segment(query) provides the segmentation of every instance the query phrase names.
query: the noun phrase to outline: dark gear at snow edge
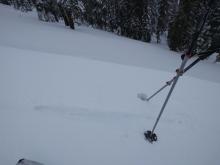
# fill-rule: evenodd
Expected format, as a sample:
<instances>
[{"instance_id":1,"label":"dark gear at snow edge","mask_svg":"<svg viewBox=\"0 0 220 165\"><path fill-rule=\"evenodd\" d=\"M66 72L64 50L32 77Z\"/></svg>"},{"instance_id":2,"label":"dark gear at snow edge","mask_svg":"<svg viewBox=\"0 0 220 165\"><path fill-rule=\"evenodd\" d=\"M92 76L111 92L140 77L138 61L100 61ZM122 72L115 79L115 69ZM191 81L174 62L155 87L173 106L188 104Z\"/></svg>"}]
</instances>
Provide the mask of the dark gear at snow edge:
<instances>
[{"instance_id":1,"label":"dark gear at snow edge","mask_svg":"<svg viewBox=\"0 0 220 165\"><path fill-rule=\"evenodd\" d=\"M22 159L19 160L16 165L43 165L43 164L35 161L22 158Z\"/></svg>"}]
</instances>

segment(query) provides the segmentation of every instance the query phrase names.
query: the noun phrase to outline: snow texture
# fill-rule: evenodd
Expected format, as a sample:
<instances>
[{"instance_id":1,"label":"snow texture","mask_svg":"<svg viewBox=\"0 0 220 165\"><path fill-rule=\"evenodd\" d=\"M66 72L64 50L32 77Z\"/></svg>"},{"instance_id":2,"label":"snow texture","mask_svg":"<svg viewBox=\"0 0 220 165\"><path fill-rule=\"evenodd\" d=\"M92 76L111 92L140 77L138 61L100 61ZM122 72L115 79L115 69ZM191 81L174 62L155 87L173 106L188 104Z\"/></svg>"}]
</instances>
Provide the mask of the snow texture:
<instances>
[{"instance_id":1,"label":"snow texture","mask_svg":"<svg viewBox=\"0 0 220 165\"><path fill-rule=\"evenodd\" d=\"M200 63L181 78L176 88L156 130L158 141L152 145L144 140L144 131L151 129L158 114L168 90L168 88L159 94L149 102L142 101L137 97L137 93L146 93L150 95L176 74L172 71L177 68L181 61L177 53L169 51L165 45L148 44L117 36L113 34L81 26L74 31L68 29L61 24L40 22L34 13L22 13L0 4L0 79L0 159L1 164L15 164L19 159L24 158L41 162L46 165L135 165L144 165L148 164L161 165L208 165L220 165L220 123L219 119L220 113L219 109L220 79L219 75L220 65L213 64L211 59Z\"/></svg>"}]
</instances>

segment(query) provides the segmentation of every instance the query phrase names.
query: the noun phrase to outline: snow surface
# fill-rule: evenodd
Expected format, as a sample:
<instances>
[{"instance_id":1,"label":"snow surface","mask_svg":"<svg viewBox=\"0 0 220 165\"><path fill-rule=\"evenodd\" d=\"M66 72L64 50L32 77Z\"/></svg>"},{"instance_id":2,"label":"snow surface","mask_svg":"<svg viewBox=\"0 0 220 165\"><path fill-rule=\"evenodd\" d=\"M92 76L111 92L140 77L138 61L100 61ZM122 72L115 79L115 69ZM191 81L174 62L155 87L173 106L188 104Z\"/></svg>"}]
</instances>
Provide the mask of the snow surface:
<instances>
[{"instance_id":1,"label":"snow surface","mask_svg":"<svg viewBox=\"0 0 220 165\"><path fill-rule=\"evenodd\" d=\"M151 101L147 103L137 98L137 94L141 92L151 94L168 80L174 76L173 70L181 63L177 53L169 51L165 45L148 44L132 40L109 33L81 26L73 31L60 24L40 22L34 13L22 13L6 6L0 5L0 92L0 164L14 164L21 158L31 159L49 165L143 165L147 164L162 165L208 165L220 165L220 141L219 112L220 79L219 74L220 66L212 63L212 59L200 63L181 78L156 130L159 139L157 143L150 144L144 140L143 132L152 128L154 122L163 102L168 90L166 89Z\"/></svg>"}]
</instances>

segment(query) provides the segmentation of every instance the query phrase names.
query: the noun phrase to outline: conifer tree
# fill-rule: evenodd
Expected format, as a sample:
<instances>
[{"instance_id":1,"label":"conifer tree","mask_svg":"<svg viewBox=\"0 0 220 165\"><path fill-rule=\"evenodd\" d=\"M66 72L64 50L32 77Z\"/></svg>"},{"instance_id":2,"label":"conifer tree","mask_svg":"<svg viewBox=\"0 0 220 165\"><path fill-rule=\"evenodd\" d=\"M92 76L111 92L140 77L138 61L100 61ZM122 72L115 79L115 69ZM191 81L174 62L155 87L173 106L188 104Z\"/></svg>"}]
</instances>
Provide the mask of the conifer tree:
<instances>
[{"instance_id":1,"label":"conifer tree","mask_svg":"<svg viewBox=\"0 0 220 165\"><path fill-rule=\"evenodd\" d=\"M53 22L63 18L65 25L73 29L75 28L74 23L80 21L94 27L114 32L127 37L147 42L151 42L152 38L156 36L158 44L160 41L160 37L163 33L168 31L168 44L171 50L180 51L187 49L193 37L193 35L198 28L201 20L203 11L206 10L208 0L134 0L59 0L0 0L0 3L9 4L20 10L27 11L32 10L34 4L37 10L38 16L40 20ZM210 17L203 30L201 35L198 40L196 51L200 51L208 49L211 45L213 47L218 43L219 35L219 6L215 13ZM217 1L215 7L219 5L220 1Z\"/></svg>"},{"instance_id":2,"label":"conifer tree","mask_svg":"<svg viewBox=\"0 0 220 165\"><path fill-rule=\"evenodd\" d=\"M211 40L211 48L209 49L213 49L220 48L220 1L217 1L215 5L215 10L212 15L210 22L210 26Z\"/></svg>"},{"instance_id":3,"label":"conifer tree","mask_svg":"<svg viewBox=\"0 0 220 165\"><path fill-rule=\"evenodd\" d=\"M142 21L143 25L142 27L143 31L143 35L144 41L149 42L151 42L152 35L156 33L157 16L158 15L157 12L157 1L155 0L143 0L143 12Z\"/></svg>"},{"instance_id":4,"label":"conifer tree","mask_svg":"<svg viewBox=\"0 0 220 165\"><path fill-rule=\"evenodd\" d=\"M11 1L9 0L0 0L0 3L7 5L11 5Z\"/></svg>"},{"instance_id":5,"label":"conifer tree","mask_svg":"<svg viewBox=\"0 0 220 165\"><path fill-rule=\"evenodd\" d=\"M36 0L35 3L36 8L38 15L39 20L49 22L47 21L52 22L56 22L54 21L58 22L59 20L59 12L57 4L57 1L55 0Z\"/></svg>"},{"instance_id":6,"label":"conifer tree","mask_svg":"<svg viewBox=\"0 0 220 165\"><path fill-rule=\"evenodd\" d=\"M213 1L215 2L214 5L210 6L212 7L212 10L209 15L206 22L201 34L200 35L197 42L196 52L199 53L197 52L207 51L207 49L215 49L219 47L220 47L220 26L220 1ZM208 3L209 1L207 0L205 2L201 2L201 8L205 11L206 9L207 11ZM206 12L202 12L204 13ZM201 21L200 19L199 21Z\"/></svg>"},{"instance_id":7,"label":"conifer tree","mask_svg":"<svg viewBox=\"0 0 220 165\"><path fill-rule=\"evenodd\" d=\"M168 44L171 50L178 51L183 51L187 49L192 40L194 34L198 28L200 24L200 21L202 16L201 12L202 13L201 1L199 0L181 0L180 3L180 7L177 15L175 19L170 25L168 31Z\"/></svg>"},{"instance_id":8,"label":"conifer tree","mask_svg":"<svg viewBox=\"0 0 220 165\"><path fill-rule=\"evenodd\" d=\"M160 43L160 35L164 33L167 29L168 25L168 16L169 18L168 12L170 5L169 7L169 3L168 0L160 0L159 4L159 8L158 10L159 14L157 26L156 31L157 43Z\"/></svg>"},{"instance_id":9,"label":"conifer tree","mask_svg":"<svg viewBox=\"0 0 220 165\"><path fill-rule=\"evenodd\" d=\"M78 2L80 1L76 0L67 0L63 2L63 5L64 13L67 18L69 25L71 29L75 29L75 28L74 24L77 18L80 17L81 13L81 12Z\"/></svg>"},{"instance_id":10,"label":"conifer tree","mask_svg":"<svg viewBox=\"0 0 220 165\"><path fill-rule=\"evenodd\" d=\"M8 1L9 3L13 5L15 9L20 10L24 12L32 11L33 5L32 1L30 0L11 0L13 1Z\"/></svg>"}]
</instances>

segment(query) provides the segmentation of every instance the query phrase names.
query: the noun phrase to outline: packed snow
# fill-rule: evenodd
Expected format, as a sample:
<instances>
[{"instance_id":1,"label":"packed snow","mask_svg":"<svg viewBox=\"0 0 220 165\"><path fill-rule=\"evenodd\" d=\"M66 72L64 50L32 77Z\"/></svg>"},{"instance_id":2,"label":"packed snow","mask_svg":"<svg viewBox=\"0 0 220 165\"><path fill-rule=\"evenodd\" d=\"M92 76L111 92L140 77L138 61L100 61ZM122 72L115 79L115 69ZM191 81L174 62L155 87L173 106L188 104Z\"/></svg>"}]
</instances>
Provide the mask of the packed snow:
<instances>
[{"instance_id":1,"label":"packed snow","mask_svg":"<svg viewBox=\"0 0 220 165\"><path fill-rule=\"evenodd\" d=\"M214 58L201 62L180 79L176 88L156 130L158 141L152 145L144 139L144 131L151 129L167 94L168 88L159 94L149 102L139 100L136 94L141 93L151 94L175 75L174 71L179 65L181 61L178 53L171 52L166 45L149 44L125 38L109 33L83 26L77 26L75 31L69 29L62 24L39 22L35 13L22 13L4 5L0 5L0 92L0 164L15 164L21 157L41 162L46 165L144 165L148 164L161 165L208 165L220 165L220 129L219 112L220 80L219 74L220 65L213 63Z\"/></svg>"}]
</instances>

